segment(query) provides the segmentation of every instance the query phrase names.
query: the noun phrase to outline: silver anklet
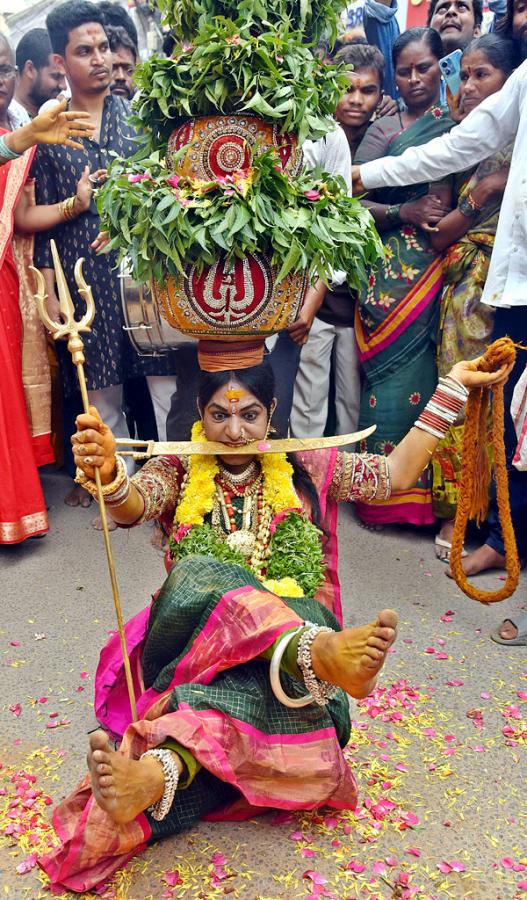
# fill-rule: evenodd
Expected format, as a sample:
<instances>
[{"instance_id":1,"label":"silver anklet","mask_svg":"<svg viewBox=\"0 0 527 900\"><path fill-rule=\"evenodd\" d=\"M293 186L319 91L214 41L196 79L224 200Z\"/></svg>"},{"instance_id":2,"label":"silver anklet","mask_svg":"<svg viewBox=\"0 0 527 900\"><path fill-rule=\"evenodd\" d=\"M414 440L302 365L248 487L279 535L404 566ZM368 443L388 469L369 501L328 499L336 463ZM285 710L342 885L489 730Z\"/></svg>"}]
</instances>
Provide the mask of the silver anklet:
<instances>
[{"instance_id":1,"label":"silver anklet","mask_svg":"<svg viewBox=\"0 0 527 900\"><path fill-rule=\"evenodd\" d=\"M333 632L333 629L326 626L319 626L309 622L305 622L306 629L299 640L298 649L297 662L303 676L306 687L310 693L313 700L317 705L324 706L337 695L339 688L326 681L317 678L312 666L311 649L314 639L322 632Z\"/></svg>"},{"instance_id":2,"label":"silver anklet","mask_svg":"<svg viewBox=\"0 0 527 900\"><path fill-rule=\"evenodd\" d=\"M161 821L166 817L172 806L179 779L179 771L172 751L167 748L157 748L146 751L139 759L143 759L148 756L153 756L162 764L165 783L163 795L160 800L148 808L148 811L156 821Z\"/></svg>"},{"instance_id":3,"label":"silver anklet","mask_svg":"<svg viewBox=\"0 0 527 900\"><path fill-rule=\"evenodd\" d=\"M292 639L301 631L305 628L305 624L281 638L272 655L270 666L270 681L273 692L277 700L285 706L292 708L300 708L308 705L314 701L310 693L302 697L291 697L286 694L283 689L280 678L280 667L284 652Z\"/></svg>"}]
</instances>

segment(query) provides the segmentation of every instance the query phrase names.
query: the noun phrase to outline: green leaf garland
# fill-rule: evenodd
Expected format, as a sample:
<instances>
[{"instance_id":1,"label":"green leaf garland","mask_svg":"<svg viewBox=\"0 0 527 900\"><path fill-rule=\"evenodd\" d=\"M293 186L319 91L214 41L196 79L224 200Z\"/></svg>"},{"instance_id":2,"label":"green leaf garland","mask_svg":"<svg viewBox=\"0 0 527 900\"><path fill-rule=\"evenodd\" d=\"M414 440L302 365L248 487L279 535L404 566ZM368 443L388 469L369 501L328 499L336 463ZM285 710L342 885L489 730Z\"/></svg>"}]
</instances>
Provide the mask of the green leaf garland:
<instances>
[{"instance_id":1,"label":"green leaf garland","mask_svg":"<svg viewBox=\"0 0 527 900\"><path fill-rule=\"evenodd\" d=\"M269 543L269 555L265 577L279 580L285 577L294 578L306 597L314 597L324 578L325 565L320 540L320 531L305 517L298 513L291 513L278 523ZM171 555L176 560L188 555L201 555L210 556L221 562L240 565L252 572L246 557L229 547L224 537L214 530L210 524L194 525L178 542L171 536L169 543ZM262 573L255 573L258 577L262 577Z\"/></svg>"},{"instance_id":2,"label":"green leaf garland","mask_svg":"<svg viewBox=\"0 0 527 900\"><path fill-rule=\"evenodd\" d=\"M134 278L141 282L154 278L161 282L184 271L186 264L196 263L200 267L213 264L222 252L231 257L241 257L256 251L264 253L279 270L279 280L290 272L307 271L329 283L334 270L346 271L350 286L357 287L365 281L383 249L369 212L348 195L344 179L318 171L293 177L282 171L274 150L268 150L252 158L251 168L234 173L232 178L208 182L174 177L156 153L142 162L117 161L112 164L108 181L98 193L97 202L103 227L109 231L111 238L109 249L119 249L121 257L130 256Z\"/></svg>"}]
</instances>

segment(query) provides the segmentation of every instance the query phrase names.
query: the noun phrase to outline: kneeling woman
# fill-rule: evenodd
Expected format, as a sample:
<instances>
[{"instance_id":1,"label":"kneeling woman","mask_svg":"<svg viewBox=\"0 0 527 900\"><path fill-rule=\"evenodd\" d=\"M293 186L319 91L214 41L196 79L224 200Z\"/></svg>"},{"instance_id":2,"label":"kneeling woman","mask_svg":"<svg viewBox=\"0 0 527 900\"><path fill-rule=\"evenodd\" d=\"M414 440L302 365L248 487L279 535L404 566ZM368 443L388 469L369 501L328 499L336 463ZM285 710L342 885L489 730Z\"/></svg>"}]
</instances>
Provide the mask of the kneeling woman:
<instances>
[{"instance_id":1,"label":"kneeling woman","mask_svg":"<svg viewBox=\"0 0 527 900\"><path fill-rule=\"evenodd\" d=\"M459 363L442 382L414 427L389 457L319 450L293 455L229 455L228 449L267 438L275 402L272 376L267 367L203 375L198 401L201 420L194 428L193 439L220 441L227 445L225 455L157 458L129 480L112 434L96 414L79 416L72 441L81 483L94 494L94 469L99 467L109 513L120 526L129 527L157 517L170 535L170 573L152 605L127 624L127 639L138 698L139 721L132 723L116 636L102 652L96 683L96 715L109 733L123 737L119 752L111 749L106 731L97 731L90 737L89 774L54 813L54 825L63 845L39 861L55 888L85 891L100 883L151 842L189 827L196 819L221 807L226 817L234 805L252 815L267 808L308 809L324 806L354 809L358 789L342 752L351 734L347 694L358 699L370 693L396 634L396 613L385 609L367 626L342 630L336 570L335 507L337 501L383 499L416 481L439 441L464 405L468 387L502 381L508 373L478 374L470 363Z\"/></svg>"}]
</instances>

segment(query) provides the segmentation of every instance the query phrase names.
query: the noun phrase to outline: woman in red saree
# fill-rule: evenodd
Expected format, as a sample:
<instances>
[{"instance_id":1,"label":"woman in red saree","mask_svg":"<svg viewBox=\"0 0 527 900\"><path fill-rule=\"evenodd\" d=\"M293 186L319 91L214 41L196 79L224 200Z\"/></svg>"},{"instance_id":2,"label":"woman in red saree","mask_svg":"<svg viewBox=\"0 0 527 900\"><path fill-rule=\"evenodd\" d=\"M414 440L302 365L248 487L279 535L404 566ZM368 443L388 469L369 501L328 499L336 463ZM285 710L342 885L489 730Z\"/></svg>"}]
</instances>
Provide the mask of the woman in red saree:
<instances>
[{"instance_id":1,"label":"woman in red saree","mask_svg":"<svg viewBox=\"0 0 527 900\"><path fill-rule=\"evenodd\" d=\"M48 520L37 468L28 421L22 374L22 321L19 303L19 281L12 250L13 221L15 208L28 177L34 150L30 150L0 167L0 202L1 206L0 229L0 482L0 544L13 544L43 534L48 530ZM0 124L2 124L2 111L0 107ZM2 128L2 134L10 129ZM0 93L0 104L4 98Z\"/></svg>"},{"instance_id":2,"label":"woman in red saree","mask_svg":"<svg viewBox=\"0 0 527 900\"><path fill-rule=\"evenodd\" d=\"M36 142L62 142L77 147L70 137L93 130L91 126L77 121L80 115L75 112L64 113L62 104L34 119L32 123L13 132L8 110L14 91L16 70L11 49L3 38L0 42L0 137L8 134L8 140L0 145L0 435L0 544L12 544L46 533L49 527L45 504L38 474L32 437L29 427L22 375L22 321L19 302L19 280L12 250L12 243L15 209L27 181ZM49 227L45 220L41 227Z\"/></svg>"}]
</instances>

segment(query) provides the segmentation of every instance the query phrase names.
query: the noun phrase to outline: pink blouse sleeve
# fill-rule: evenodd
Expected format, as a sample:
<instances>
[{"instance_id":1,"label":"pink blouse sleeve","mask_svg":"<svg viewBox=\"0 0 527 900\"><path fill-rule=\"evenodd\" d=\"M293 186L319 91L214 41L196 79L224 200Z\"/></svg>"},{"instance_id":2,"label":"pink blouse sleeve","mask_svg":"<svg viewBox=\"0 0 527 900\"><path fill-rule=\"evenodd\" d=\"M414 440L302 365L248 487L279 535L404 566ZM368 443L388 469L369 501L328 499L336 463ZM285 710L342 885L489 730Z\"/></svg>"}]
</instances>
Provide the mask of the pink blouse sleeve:
<instances>
[{"instance_id":1,"label":"pink blouse sleeve","mask_svg":"<svg viewBox=\"0 0 527 900\"><path fill-rule=\"evenodd\" d=\"M147 462L141 470L130 479L143 498L144 502L144 511L141 517L132 524L137 525L152 519L158 519L173 515L177 504L184 473L184 469L182 461L175 457L158 457Z\"/></svg>"},{"instance_id":2,"label":"pink blouse sleeve","mask_svg":"<svg viewBox=\"0 0 527 900\"><path fill-rule=\"evenodd\" d=\"M338 452L333 475L329 491L330 498L336 501L358 501L367 502L373 500L387 500L391 494L391 486L390 475L387 457L368 453L360 454L345 452Z\"/></svg>"}]
</instances>

